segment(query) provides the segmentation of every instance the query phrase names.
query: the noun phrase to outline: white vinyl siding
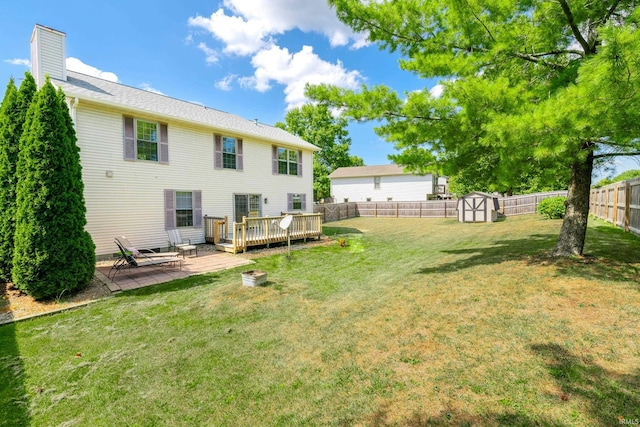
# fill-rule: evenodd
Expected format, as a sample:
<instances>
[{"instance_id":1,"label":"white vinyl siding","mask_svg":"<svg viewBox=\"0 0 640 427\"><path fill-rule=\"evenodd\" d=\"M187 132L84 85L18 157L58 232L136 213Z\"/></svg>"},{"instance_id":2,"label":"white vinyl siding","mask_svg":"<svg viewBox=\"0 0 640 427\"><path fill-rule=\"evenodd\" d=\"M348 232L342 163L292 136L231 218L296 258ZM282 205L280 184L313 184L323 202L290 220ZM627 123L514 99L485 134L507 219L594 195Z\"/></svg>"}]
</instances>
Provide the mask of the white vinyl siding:
<instances>
[{"instance_id":1,"label":"white vinyl siding","mask_svg":"<svg viewBox=\"0 0 640 427\"><path fill-rule=\"evenodd\" d=\"M229 174L227 170L214 170L214 131L205 127L196 128L180 123L167 122L171 147L171 164L160 168L155 162L124 161L122 153L124 122L120 112L98 108L81 101L77 111L77 131L81 160L87 210L87 229L95 242L97 255L114 254L117 249L113 242L114 236L123 235L140 247L164 248L168 246L165 228L165 204L164 189L174 189L180 191L201 191L202 203L201 215L226 216L233 222L234 194L259 194L269 202L262 205L262 215L276 216L288 209L287 193L312 194L312 151L302 151L302 165L308 168L300 179L293 179L287 175L272 175L272 146L270 142L244 138L243 145L244 172ZM182 237L196 243L204 243L204 228L182 227ZM139 117L144 120L162 122L158 117ZM307 206L307 212L311 212L312 206Z\"/></svg>"},{"instance_id":2,"label":"white vinyl siding","mask_svg":"<svg viewBox=\"0 0 640 427\"><path fill-rule=\"evenodd\" d=\"M36 58L33 62L33 75L39 87L41 87L47 74L53 79L66 80L66 50L65 43L66 35L60 32L38 26L34 28L35 33L33 42L31 46L31 58Z\"/></svg>"},{"instance_id":3,"label":"white vinyl siding","mask_svg":"<svg viewBox=\"0 0 640 427\"><path fill-rule=\"evenodd\" d=\"M380 176L377 185L374 177L369 176L365 177L331 178L331 196L340 201L347 199L353 202L370 200L373 201L388 201L390 197L394 201L423 201L427 199L427 195L434 194L434 189L433 176L429 174L422 176L407 174L397 175Z\"/></svg>"}]
</instances>

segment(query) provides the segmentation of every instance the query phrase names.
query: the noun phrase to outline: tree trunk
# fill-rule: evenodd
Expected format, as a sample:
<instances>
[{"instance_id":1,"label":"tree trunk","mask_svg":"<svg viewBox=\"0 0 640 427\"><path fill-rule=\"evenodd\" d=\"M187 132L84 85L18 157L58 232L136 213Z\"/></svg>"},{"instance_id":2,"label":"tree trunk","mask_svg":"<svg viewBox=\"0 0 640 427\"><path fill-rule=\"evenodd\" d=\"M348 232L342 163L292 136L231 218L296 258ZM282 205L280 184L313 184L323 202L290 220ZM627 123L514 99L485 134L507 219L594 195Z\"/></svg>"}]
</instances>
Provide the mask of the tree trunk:
<instances>
[{"instance_id":1,"label":"tree trunk","mask_svg":"<svg viewBox=\"0 0 640 427\"><path fill-rule=\"evenodd\" d=\"M563 256L582 255L585 241L589 211L589 204L591 181L594 159L593 151L589 150L586 160L581 160L577 159L571 166L571 175L567 195L565 215L559 236L554 250L552 256Z\"/></svg>"}]
</instances>

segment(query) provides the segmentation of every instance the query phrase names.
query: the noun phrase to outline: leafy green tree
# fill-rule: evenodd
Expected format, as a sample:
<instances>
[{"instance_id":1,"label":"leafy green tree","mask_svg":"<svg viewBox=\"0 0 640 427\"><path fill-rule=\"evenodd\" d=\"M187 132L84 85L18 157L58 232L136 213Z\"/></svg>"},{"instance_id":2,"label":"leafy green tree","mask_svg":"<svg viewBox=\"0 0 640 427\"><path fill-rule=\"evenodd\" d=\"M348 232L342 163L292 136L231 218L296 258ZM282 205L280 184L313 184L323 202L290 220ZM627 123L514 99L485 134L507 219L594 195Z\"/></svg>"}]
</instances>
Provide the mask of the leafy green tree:
<instances>
[{"instance_id":1,"label":"leafy green tree","mask_svg":"<svg viewBox=\"0 0 640 427\"><path fill-rule=\"evenodd\" d=\"M19 142L29 106L33 97L37 90L36 84L31 74L27 72L19 90L16 89L13 78L9 81L0 109L0 280L7 282L11 281L15 226L16 198L16 166L18 158Z\"/></svg>"},{"instance_id":2,"label":"leafy green tree","mask_svg":"<svg viewBox=\"0 0 640 427\"><path fill-rule=\"evenodd\" d=\"M628 170L614 177L610 177L604 178L597 182L593 187L598 188L611 184L616 182L629 180L640 177L640 170L635 169L633 170Z\"/></svg>"},{"instance_id":3,"label":"leafy green tree","mask_svg":"<svg viewBox=\"0 0 640 427\"><path fill-rule=\"evenodd\" d=\"M582 253L586 233L591 175L597 160L635 153L640 149L640 91L640 35L638 24L637 0L601 0L596 2L583 0L448 0L376 2L362 2L358 0L329 0L341 20L355 30L368 33L370 39L384 49L402 54L401 68L424 78L441 78L442 95L435 97L426 90L400 95L385 86L363 87L358 91L343 90L329 86L308 87L307 92L312 99L341 109L347 117L357 120L383 120L377 132L401 150L394 161L418 171L438 165L443 175L464 177L467 182L478 176L481 184L504 190L521 186L523 178L532 179L543 187L555 187L555 181L568 183L567 207L554 255L565 256ZM477 161L483 162L486 167L477 169Z\"/></svg>"},{"instance_id":4,"label":"leafy green tree","mask_svg":"<svg viewBox=\"0 0 640 427\"><path fill-rule=\"evenodd\" d=\"M328 175L339 167L360 166L364 164L361 158L349 154L351 140L346 129L347 125L347 119L339 117L333 117L327 105L316 105L308 104L301 107L290 110L285 117L285 123L279 122L275 125L315 145L322 149L314 155L313 171L314 175L314 200L319 200L330 196L330 182Z\"/></svg>"},{"instance_id":5,"label":"leafy green tree","mask_svg":"<svg viewBox=\"0 0 640 427\"><path fill-rule=\"evenodd\" d=\"M20 146L17 168L17 201L15 242L12 277L18 288L37 299L53 297L85 287L93 277L95 266L95 246L90 236L84 229L86 223L79 150L77 146L75 133L63 93L57 92L48 78L37 93L28 111Z\"/></svg>"}]
</instances>

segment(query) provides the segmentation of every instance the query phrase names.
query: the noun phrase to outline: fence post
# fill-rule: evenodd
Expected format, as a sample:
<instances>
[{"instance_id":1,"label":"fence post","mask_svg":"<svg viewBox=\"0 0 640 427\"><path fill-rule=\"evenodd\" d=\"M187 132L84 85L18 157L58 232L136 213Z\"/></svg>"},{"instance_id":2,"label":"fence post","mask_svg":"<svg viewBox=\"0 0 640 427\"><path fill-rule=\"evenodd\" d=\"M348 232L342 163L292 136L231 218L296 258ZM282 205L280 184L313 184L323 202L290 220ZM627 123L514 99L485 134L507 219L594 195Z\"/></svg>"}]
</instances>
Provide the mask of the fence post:
<instances>
[{"instance_id":1,"label":"fence post","mask_svg":"<svg viewBox=\"0 0 640 427\"><path fill-rule=\"evenodd\" d=\"M629 233L630 213L631 191L631 186L629 181L625 181L625 210L624 227L624 231Z\"/></svg>"},{"instance_id":2,"label":"fence post","mask_svg":"<svg viewBox=\"0 0 640 427\"><path fill-rule=\"evenodd\" d=\"M617 222L618 202L618 197L620 185L616 185L614 188L613 201L613 205L612 222L614 226L617 226Z\"/></svg>"}]
</instances>

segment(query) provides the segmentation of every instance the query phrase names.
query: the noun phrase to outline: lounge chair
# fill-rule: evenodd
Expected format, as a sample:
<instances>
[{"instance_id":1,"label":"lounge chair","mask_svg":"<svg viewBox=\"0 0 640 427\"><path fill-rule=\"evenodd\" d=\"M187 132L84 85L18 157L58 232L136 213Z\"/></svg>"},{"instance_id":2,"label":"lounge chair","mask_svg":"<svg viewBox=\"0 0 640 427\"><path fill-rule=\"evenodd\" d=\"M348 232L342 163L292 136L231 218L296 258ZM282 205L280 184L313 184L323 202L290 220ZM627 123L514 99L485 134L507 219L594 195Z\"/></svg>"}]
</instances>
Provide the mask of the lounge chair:
<instances>
[{"instance_id":1,"label":"lounge chair","mask_svg":"<svg viewBox=\"0 0 640 427\"><path fill-rule=\"evenodd\" d=\"M184 260L186 250L190 253L195 250L196 257L198 256L197 249L197 245L191 244L190 239L186 244L184 241L179 230L177 229L168 229L167 232L169 239L169 246L175 248L178 252L182 254Z\"/></svg>"},{"instance_id":2,"label":"lounge chair","mask_svg":"<svg viewBox=\"0 0 640 427\"><path fill-rule=\"evenodd\" d=\"M179 252L156 252L151 249L141 248L135 246L130 242L126 236L115 237L115 241L116 241L136 258L141 256L150 257L158 257L177 256Z\"/></svg>"},{"instance_id":3,"label":"lounge chair","mask_svg":"<svg viewBox=\"0 0 640 427\"><path fill-rule=\"evenodd\" d=\"M148 266L163 266L172 263L175 265L176 261L181 269L182 260L177 255L169 256L160 256L148 257L141 253L137 258L133 256L129 250L127 250L116 238L115 242L120 252L120 256L114 263L108 274L108 278L113 281L118 272L127 268L138 268Z\"/></svg>"}]
</instances>

